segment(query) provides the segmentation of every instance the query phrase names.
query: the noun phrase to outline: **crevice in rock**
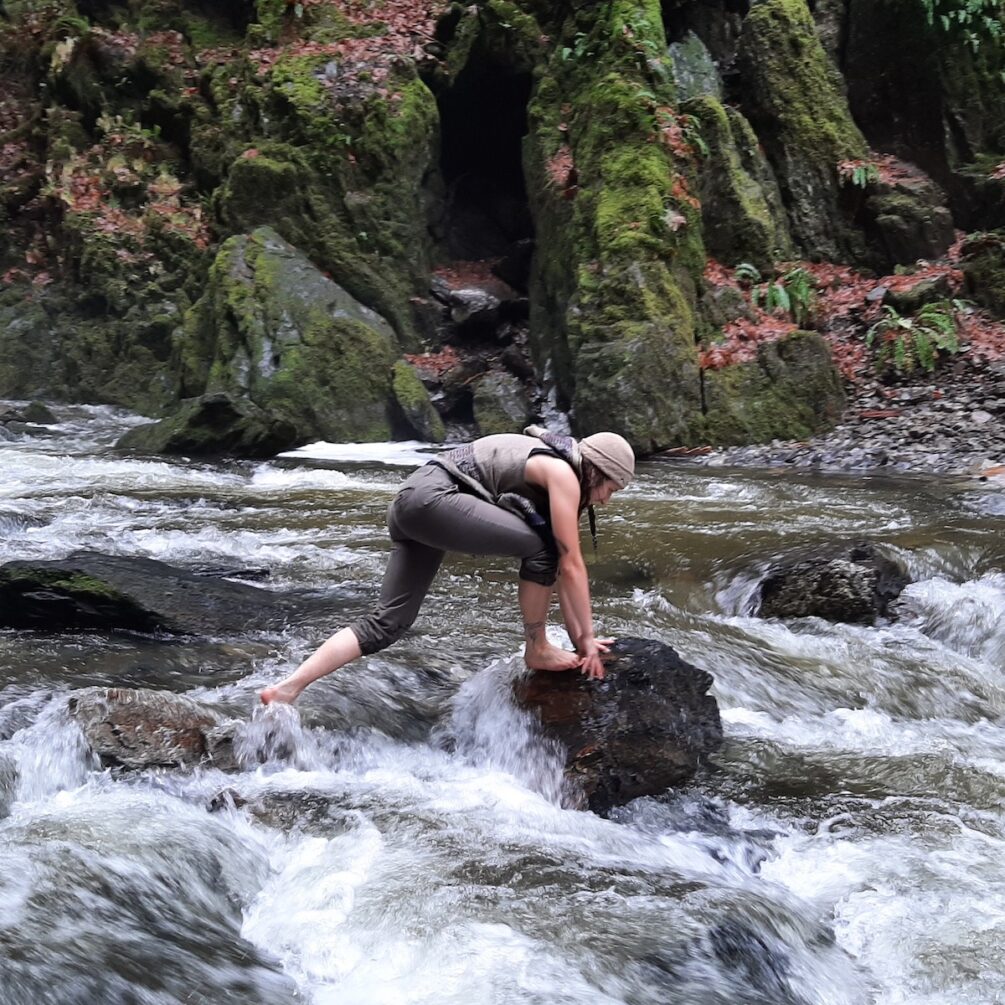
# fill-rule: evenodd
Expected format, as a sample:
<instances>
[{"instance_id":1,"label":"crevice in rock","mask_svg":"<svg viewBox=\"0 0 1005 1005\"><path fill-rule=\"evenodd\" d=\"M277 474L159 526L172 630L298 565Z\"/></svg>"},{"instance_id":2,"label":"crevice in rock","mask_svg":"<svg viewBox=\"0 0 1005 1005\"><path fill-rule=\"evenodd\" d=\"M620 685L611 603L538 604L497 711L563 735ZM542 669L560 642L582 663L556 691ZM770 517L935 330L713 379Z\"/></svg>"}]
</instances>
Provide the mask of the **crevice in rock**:
<instances>
[{"instance_id":1,"label":"crevice in rock","mask_svg":"<svg viewBox=\"0 0 1005 1005\"><path fill-rule=\"evenodd\" d=\"M522 141L527 131L527 109L532 83L530 73L518 72L477 43L464 68L453 83L437 97L441 116L441 171L445 191L440 219L433 225L434 237L450 259L483 260L507 255L516 243L534 237L522 164Z\"/></svg>"},{"instance_id":2,"label":"crevice in rock","mask_svg":"<svg viewBox=\"0 0 1005 1005\"><path fill-rule=\"evenodd\" d=\"M724 73L733 59L742 21L751 7L751 0L661 0L661 10L665 33L669 44L683 42L691 32L705 44Z\"/></svg>"}]
</instances>

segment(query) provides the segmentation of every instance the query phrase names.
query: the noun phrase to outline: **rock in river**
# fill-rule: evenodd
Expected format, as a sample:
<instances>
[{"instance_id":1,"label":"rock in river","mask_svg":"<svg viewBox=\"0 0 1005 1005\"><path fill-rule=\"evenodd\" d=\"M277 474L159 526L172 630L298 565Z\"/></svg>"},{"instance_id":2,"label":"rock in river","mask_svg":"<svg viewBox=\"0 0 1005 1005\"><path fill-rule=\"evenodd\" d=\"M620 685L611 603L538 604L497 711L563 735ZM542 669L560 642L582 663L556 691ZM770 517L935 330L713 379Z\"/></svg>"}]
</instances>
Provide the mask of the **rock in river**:
<instances>
[{"instance_id":1,"label":"rock in river","mask_svg":"<svg viewBox=\"0 0 1005 1005\"><path fill-rule=\"evenodd\" d=\"M75 691L68 698L68 709L71 716L79 725L92 749L104 764L138 769L156 766L187 766L206 761L224 770L231 770L236 766L232 750L233 726L212 710L187 697L156 690L94 687Z\"/></svg>"},{"instance_id":2,"label":"rock in river","mask_svg":"<svg viewBox=\"0 0 1005 1005\"><path fill-rule=\"evenodd\" d=\"M533 674L518 681L516 697L521 706L539 713L544 732L567 747L566 774L582 793L582 804L598 814L638 797L658 794L689 781L702 761L722 744L722 732L717 703L707 692L712 683L712 675L683 661L671 647L654 640L623 638L612 647L604 681L590 681L577 672Z\"/></svg>"},{"instance_id":3,"label":"rock in river","mask_svg":"<svg viewBox=\"0 0 1005 1005\"><path fill-rule=\"evenodd\" d=\"M0 627L23 628L51 631L93 631L126 630L180 634L226 634L282 627L299 606L267 590L203 576L150 559L103 555L80 551L60 561L18 561L0 565Z\"/></svg>"},{"instance_id":4,"label":"rock in river","mask_svg":"<svg viewBox=\"0 0 1005 1005\"><path fill-rule=\"evenodd\" d=\"M761 583L758 613L761 617L789 618L816 617L833 622L871 624L886 616L890 605L910 581L903 566L867 542L844 548L838 553L833 552L790 562L772 571Z\"/></svg>"}]
</instances>

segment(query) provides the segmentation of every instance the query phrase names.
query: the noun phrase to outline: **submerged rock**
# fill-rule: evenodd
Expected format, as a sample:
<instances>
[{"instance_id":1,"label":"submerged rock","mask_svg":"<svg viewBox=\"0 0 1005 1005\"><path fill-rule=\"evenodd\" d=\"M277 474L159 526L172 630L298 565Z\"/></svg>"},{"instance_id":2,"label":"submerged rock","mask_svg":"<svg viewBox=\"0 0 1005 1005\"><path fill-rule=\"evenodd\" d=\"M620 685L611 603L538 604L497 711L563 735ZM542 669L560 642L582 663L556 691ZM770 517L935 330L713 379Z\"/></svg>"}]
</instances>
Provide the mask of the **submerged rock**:
<instances>
[{"instance_id":1,"label":"submerged rock","mask_svg":"<svg viewBox=\"0 0 1005 1005\"><path fill-rule=\"evenodd\" d=\"M761 584L757 613L763 617L787 618L816 617L833 622L872 624L887 615L889 606L910 582L905 569L900 563L884 555L873 544L859 543L838 553L813 557L786 565L772 572Z\"/></svg>"},{"instance_id":2,"label":"submerged rock","mask_svg":"<svg viewBox=\"0 0 1005 1005\"><path fill-rule=\"evenodd\" d=\"M167 692L142 689L89 688L72 693L68 700L68 710L83 732L92 749L104 764L138 769L156 766L191 766L203 762L209 762L226 771L236 767L231 744L232 732L219 714L189 698Z\"/></svg>"},{"instance_id":3,"label":"submerged rock","mask_svg":"<svg viewBox=\"0 0 1005 1005\"><path fill-rule=\"evenodd\" d=\"M671 647L654 640L627 638L618 640L611 651L604 681L590 681L577 672L534 674L517 682L516 699L523 708L538 712L544 731L567 747L566 774L580 791L583 805L600 814L641 796L660 794L691 779L702 762L722 744L722 732L717 703L707 692L712 683L712 675L685 662Z\"/></svg>"},{"instance_id":4,"label":"submerged rock","mask_svg":"<svg viewBox=\"0 0 1005 1005\"><path fill-rule=\"evenodd\" d=\"M216 580L149 559L80 552L58 561L18 561L0 566L0 626L51 631L96 631L125 630L179 634L224 634L266 630L284 626L297 608L292 602L269 591L243 584Z\"/></svg>"}]
</instances>

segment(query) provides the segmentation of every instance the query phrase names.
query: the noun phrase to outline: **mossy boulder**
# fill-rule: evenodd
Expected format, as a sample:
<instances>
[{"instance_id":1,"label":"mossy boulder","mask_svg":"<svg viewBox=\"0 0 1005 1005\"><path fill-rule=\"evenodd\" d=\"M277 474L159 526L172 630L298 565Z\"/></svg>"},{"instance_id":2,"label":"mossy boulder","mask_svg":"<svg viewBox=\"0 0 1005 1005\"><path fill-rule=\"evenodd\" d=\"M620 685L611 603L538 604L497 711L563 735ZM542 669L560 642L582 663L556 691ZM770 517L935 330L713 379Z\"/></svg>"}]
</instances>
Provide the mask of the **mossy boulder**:
<instances>
[{"instance_id":1,"label":"mossy boulder","mask_svg":"<svg viewBox=\"0 0 1005 1005\"><path fill-rule=\"evenodd\" d=\"M424 441L440 443L445 439L445 430L443 421L433 405L428 392L415 368L404 360L397 360L392 369L392 391L404 424L411 433Z\"/></svg>"},{"instance_id":2,"label":"mossy boulder","mask_svg":"<svg viewBox=\"0 0 1005 1005\"><path fill-rule=\"evenodd\" d=\"M676 143L674 93L659 2L619 2L582 8L560 26L558 44L538 76L528 113L530 130L523 154L538 245L530 278L534 351L541 368L551 363L561 397L571 402L574 427L580 435L607 428L623 434L642 452L683 441L700 405L695 330L694 288L706 260L687 149Z\"/></svg>"},{"instance_id":3,"label":"mossy boulder","mask_svg":"<svg viewBox=\"0 0 1005 1005\"><path fill-rule=\"evenodd\" d=\"M392 329L378 314L359 303L270 228L260 228L249 235L230 238L223 244L211 269L206 293L190 312L174 349L181 398L221 393L236 399L246 399L269 418L273 429L289 427L288 446L313 439L344 440L387 440L392 434L392 367L399 353Z\"/></svg>"},{"instance_id":4,"label":"mossy boulder","mask_svg":"<svg viewBox=\"0 0 1005 1005\"><path fill-rule=\"evenodd\" d=\"M12 288L0 304L0 396L19 398L40 397L56 401L81 401L121 405L147 415L158 415L175 397L169 370L172 331L180 324L181 314L174 300L162 300L132 307L123 318L104 314L97 316L80 302L80 291L64 284L55 284L44 291Z\"/></svg>"},{"instance_id":5,"label":"mossy boulder","mask_svg":"<svg viewBox=\"0 0 1005 1005\"><path fill-rule=\"evenodd\" d=\"M408 299L421 286L412 274L426 259L423 239L419 239L406 270L382 259L373 246L374 236L381 232L381 222L371 219L362 222L353 219L331 181L313 166L307 153L288 144L267 143L255 149L255 156L240 155L230 166L225 182L214 195L215 208L226 233L248 232L262 225L268 226L305 253L357 299L385 316L406 344L416 340ZM413 221L417 226L423 217Z\"/></svg>"},{"instance_id":6,"label":"mossy boulder","mask_svg":"<svg viewBox=\"0 0 1005 1005\"><path fill-rule=\"evenodd\" d=\"M971 237L963 247L963 266L967 295L1000 317L1005 318L1005 231L1000 230Z\"/></svg>"},{"instance_id":7,"label":"mossy boulder","mask_svg":"<svg viewBox=\"0 0 1005 1005\"><path fill-rule=\"evenodd\" d=\"M857 251L855 238L840 209L839 163L867 156L867 143L851 117L838 75L821 44L806 0L765 0L753 8L745 20L738 58L742 87L743 106L775 169L789 216L791 234L804 253L813 257L846 258Z\"/></svg>"},{"instance_id":8,"label":"mossy boulder","mask_svg":"<svg viewBox=\"0 0 1005 1005\"><path fill-rule=\"evenodd\" d=\"M521 432L531 419L526 392L516 376L506 373L491 373L478 380L473 393L473 413L479 435Z\"/></svg>"},{"instance_id":9,"label":"mossy boulder","mask_svg":"<svg viewBox=\"0 0 1005 1005\"><path fill-rule=\"evenodd\" d=\"M427 280L431 253L425 180L436 163L439 121L435 99L407 57L371 65L358 61L345 73L331 56L291 47L275 60L263 77L250 68L243 76L238 98L230 97L236 132L250 133L246 150L230 164L224 186L215 195L216 212L227 233L243 232L265 223L300 248L352 294L385 316L405 341L416 339L408 298L421 293ZM226 142L217 136L215 144L226 149Z\"/></svg>"},{"instance_id":10,"label":"mossy boulder","mask_svg":"<svg viewBox=\"0 0 1005 1005\"><path fill-rule=\"evenodd\" d=\"M0 626L53 632L76 631L133 631L191 635L246 634L250 625L261 631L280 629L312 607L310 602L283 597L272 591L201 575L149 559L106 555L90 552L77 552L62 560L10 562L0 566Z\"/></svg>"},{"instance_id":11,"label":"mossy boulder","mask_svg":"<svg viewBox=\"0 0 1005 1005\"><path fill-rule=\"evenodd\" d=\"M785 260L793 254L792 244L777 182L749 123L737 110L723 106L715 97L706 96L686 102L683 109L697 119L708 151L701 164L699 182L704 240L709 251L714 257L729 265L749 262L766 272L776 260Z\"/></svg>"},{"instance_id":12,"label":"mossy boulder","mask_svg":"<svg viewBox=\"0 0 1005 1005\"><path fill-rule=\"evenodd\" d=\"M170 416L155 423L134 427L121 437L115 446L120 449L152 454L176 454L190 456L209 456L232 455L247 457L270 457L297 442L299 438L296 426L284 419L270 414L249 400L220 392L182 401Z\"/></svg>"},{"instance_id":13,"label":"mossy boulder","mask_svg":"<svg viewBox=\"0 0 1005 1005\"><path fill-rule=\"evenodd\" d=\"M861 198L861 206L855 217L869 243L866 262L881 275L890 272L897 265L908 265L921 259L932 260L943 256L957 237L946 194L930 177L914 165L900 161L892 163L892 169L878 179L868 183Z\"/></svg>"},{"instance_id":14,"label":"mossy boulder","mask_svg":"<svg viewBox=\"0 0 1005 1005\"><path fill-rule=\"evenodd\" d=\"M842 384L825 341L816 333L798 332L785 339L759 346L756 360L703 371L703 396L705 412L699 437L718 446L765 442L775 439L800 440L831 427L840 418L845 402Z\"/></svg>"}]
</instances>

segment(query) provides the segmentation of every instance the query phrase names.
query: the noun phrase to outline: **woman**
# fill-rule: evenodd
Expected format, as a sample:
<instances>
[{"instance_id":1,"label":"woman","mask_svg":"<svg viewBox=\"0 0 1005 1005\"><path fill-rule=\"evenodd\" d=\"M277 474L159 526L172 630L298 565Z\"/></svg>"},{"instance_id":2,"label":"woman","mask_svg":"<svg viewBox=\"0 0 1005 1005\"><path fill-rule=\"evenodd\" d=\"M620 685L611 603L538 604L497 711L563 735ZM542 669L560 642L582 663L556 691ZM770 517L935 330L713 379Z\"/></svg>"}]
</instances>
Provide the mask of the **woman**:
<instances>
[{"instance_id":1,"label":"woman","mask_svg":"<svg viewBox=\"0 0 1005 1005\"><path fill-rule=\"evenodd\" d=\"M593 532L593 504L605 505L614 492L627 486L634 473L635 458L629 443L616 433L598 433L579 441L531 426L523 434L490 435L451 451L421 467L406 480L388 510L388 524L393 545L376 610L332 636L289 677L260 693L262 703L293 702L307 685L359 657L380 651L401 637L412 624L446 552L521 557L519 596L525 636L524 662L533 670L560 671L578 668L591 679L605 676L601 658L611 640L598 640L594 634L587 574L579 539L579 517L588 508ZM562 616L577 652L562 650L547 641L545 627L556 579Z\"/></svg>"}]
</instances>

